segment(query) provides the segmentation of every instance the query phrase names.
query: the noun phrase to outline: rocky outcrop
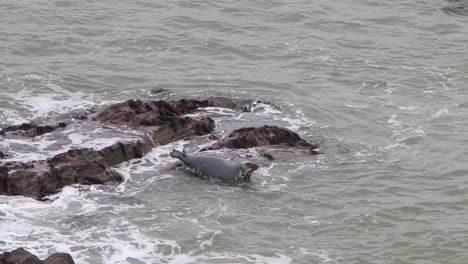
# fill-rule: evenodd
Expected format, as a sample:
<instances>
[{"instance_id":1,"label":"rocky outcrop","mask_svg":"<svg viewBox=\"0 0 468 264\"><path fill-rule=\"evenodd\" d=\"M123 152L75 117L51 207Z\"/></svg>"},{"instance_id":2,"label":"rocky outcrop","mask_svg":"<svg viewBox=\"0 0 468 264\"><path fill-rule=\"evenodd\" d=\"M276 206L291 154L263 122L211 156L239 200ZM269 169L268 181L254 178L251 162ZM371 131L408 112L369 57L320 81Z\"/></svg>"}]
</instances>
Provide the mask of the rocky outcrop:
<instances>
[{"instance_id":1,"label":"rocky outcrop","mask_svg":"<svg viewBox=\"0 0 468 264\"><path fill-rule=\"evenodd\" d=\"M205 107L220 107L243 111L251 111L252 101L212 97L207 99L185 99L169 101L153 101L131 100L111 105L98 112L84 115L79 118L54 124L40 125L30 123L5 128L0 131L0 136L6 139L16 139L5 146L14 147L14 152L6 150L8 154L12 153L15 157L24 153L26 155L33 153L31 162L12 161L6 154L0 151L0 191L0 195L22 195L42 199L46 196L57 192L65 186L73 184L98 184L119 183L123 180L121 176L110 167L132 159L141 158L155 147L190 137L210 134L214 129L215 123L209 116L196 119L186 115ZM236 149L280 145L293 149L299 149L308 154L317 154L316 146L307 142L290 130L274 126L265 126L257 128L245 128L234 131L230 135L204 150L214 150L224 148ZM47 149L45 153L52 151L59 154L40 160L36 160L34 150L41 151L34 146L38 136L47 137ZM86 148L78 143L66 148L66 142L83 142L83 134L100 139ZM271 159L277 157L276 152L265 150L261 154L264 158ZM98 145L105 138L106 144ZM50 144L55 139L59 139L57 143ZM75 134L74 139L69 134Z\"/></svg>"},{"instance_id":2,"label":"rocky outcrop","mask_svg":"<svg viewBox=\"0 0 468 264\"><path fill-rule=\"evenodd\" d=\"M124 102L111 105L95 115L91 116L91 120L114 125L135 127L142 126L154 126L163 125L180 115L167 101L152 101L128 100Z\"/></svg>"},{"instance_id":3,"label":"rocky outcrop","mask_svg":"<svg viewBox=\"0 0 468 264\"><path fill-rule=\"evenodd\" d=\"M317 150L318 146L311 144L300 138L298 134L288 129L275 126L265 126L259 127L242 128L234 131L228 136L220 140L216 143L206 148L202 149L202 151L209 150L216 150L225 148L232 149L240 149L276 145L283 145L300 149L305 150L310 154L318 154ZM266 158L273 159L270 155L266 153Z\"/></svg>"},{"instance_id":4,"label":"rocky outcrop","mask_svg":"<svg viewBox=\"0 0 468 264\"><path fill-rule=\"evenodd\" d=\"M183 115L194 111L199 107L213 105L206 100L152 101L128 100L124 102L112 105L97 113L88 115L75 121L44 125L26 124L11 126L1 130L0 135L9 138L29 138L50 133L49 137L59 136L58 129L66 126L70 130L77 130L76 133L87 133L96 129L99 125L106 126L110 133L121 128L127 129L120 134L123 138L114 143L99 149L87 148L73 149L44 160L34 160L30 162L18 162L12 161L0 163L0 195L22 195L40 199L57 192L65 186L73 184L97 184L118 183L122 181L122 177L110 167L135 158L141 158L155 147L166 144L192 136L209 134L214 130L215 124L211 118L205 117L197 120ZM4 153L0 151L0 158L8 158ZM129 137L128 133L134 135Z\"/></svg>"},{"instance_id":5,"label":"rocky outcrop","mask_svg":"<svg viewBox=\"0 0 468 264\"><path fill-rule=\"evenodd\" d=\"M10 252L5 252L0 255L0 264L73 264L75 263L73 259L69 254L65 253L57 253L53 254L46 259L42 261L36 256L21 247Z\"/></svg>"},{"instance_id":6,"label":"rocky outcrop","mask_svg":"<svg viewBox=\"0 0 468 264\"><path fill-rule=\"evenodd\" d=\"M39 136L44 134L49 133L57 129L66 127L67 125L64 121L56 124L51 124L39 125L32 123L26 123L19 125L14 126L10 126L0 130L0 135L6 136L7 138L18 137L32 137Z\"/></svg>"},{"instance_id":7,"label":"rocky outcrop","mask_svg":"<svg viewBox=\"0 0 468 264\"><path fill-rule=\"evenodd\" d=\"M110 169L109 165L97 151L92 149L75 149L55 156L44 161L36 161L27 163L15 162L10 162L0 166L0 194L5 195L22 195L40 199L47 195L55 193L65 186L73 184L101 184L121 182L122 178L118 173Z\"/></svg>"}]
</instances>

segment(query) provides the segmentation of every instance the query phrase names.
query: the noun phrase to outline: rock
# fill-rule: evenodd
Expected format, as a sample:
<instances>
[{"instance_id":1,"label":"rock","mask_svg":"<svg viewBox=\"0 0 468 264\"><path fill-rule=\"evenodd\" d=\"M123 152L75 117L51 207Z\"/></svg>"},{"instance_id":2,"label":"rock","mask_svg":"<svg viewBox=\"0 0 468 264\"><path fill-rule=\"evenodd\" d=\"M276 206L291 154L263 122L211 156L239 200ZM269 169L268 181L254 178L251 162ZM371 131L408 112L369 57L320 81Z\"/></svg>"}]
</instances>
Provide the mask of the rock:
<instances>
[{"instance_id":1,"label":"rock","mask_svg":"<svg viewBox=\"0 0 468 264\"><path fill-rule=\"evenodd\" d=\"M75 149L55 156L44 161L36 161L27 163L15 162L10 162L0 166L0 195L21 195L41 199L45 196L55 193L65 186L73 184L97 184L118 183L122 181L121 175L110 169L109 165L97 151L92 149Z\"/></svg>"},{"instance_id":2,"label":"rock","mask_svg":"<svg viewBox=\"0 0 468 264\"><path fill-rule=\"evenodd\" d=\"M72 258L69 254L63 253L57 253L52 255L48 258L46 260L42 261L36 256L22 248L18 248L10 252L5 252L0 255L0 264L75 264Z\"/></svg>"},{"instance_id":3,"label":"rock","mask_svg":"<svg viewBox=\"0 0 468 264\"><path fill-rule=\"evenodd\" d=\"M181 139L195 135L203 135L209 133L214 130L215 123L211 118L207 117L203 118L200 120L195 120L186 116L185 118L175 118L165 124L155 128L151 128L149 133L153 141L158 145L164 145Z\"/></svg>"},{"instance_id":4,"label":"rock","mask_svg":"<svg viewBox=\"0 0 468 264\"><path fill-rule=\"evenodd\" d=\"M73 259L69 254L65 253L55 253L48 257L43 263L46 264L73 264L75 263Z\"/></svg>"},{"instance_id":5,"label":"rock","mask_svg":"<svg viewBox=\"0 0 468 264\"><path fill-rule=\"evenodd\" d=\"M214 120L209 117L204 117L197 121L190 121L188 125L189 126L189 130L194 134L200 136L209 134L214 131L215 124Z\"/></svg>"},{"instance_id":6,"label":"rock","mask_svg":"<svg viewBox=\"0 0 468 264\"><path fill-rule=\"evenodd\" d=\"M0 159L4 159L8 158L8 155L7 155L1 151L0 152Z\"/></svg>"},{"instance_id":7,"label":"rock","mask_svg":"<svg viewBox=\"0 0 468 264\"><path fill-rule=\"evenodd\" d=\"M118 182L122 182L122 177L116 172L111 170L104 158L94 149L75 149L55 156L47 161L48 166L50 169L51 176L59 179L60 188L64 186L77 183L82 184L102 184Z\"/></svg>"},{"instance_id":8,"label":"rock","mask_svg":"<svg viewBox=\"0 0 468 264\"><path fill-rule=\"evenodd\" d=\"M196 109L206 107L213 107L214 103L210 100L206 99L207 100L189 99L182 99L180 100L168 102L173 106L173 108L177 110L179 114L188 114L194 112Z\"/></svg>"},{"instance_id":9,"label":"rock","mask_svg":"<svg viewBox=\"0 0 468 264\"><path fill-rule=\"evenodd\" d=\"M145 140L130 142L118 142L110 146L104 148L98 151L98 152L104 159L109 165L113 166L129 160L137 158L141 158L147 153L151 151L153 146L152 142Z\"/></svg>"},{"instance_id":10,"label":"rock","mask_svg":"<svg viewBox=\"0 0 468 264\"><path fill-rule=\"evenodd\" d=\"M150 93L151 92L153 94L157 94L165 92L168 92L168 90L163 88L157 88L158 87L151 89Z\"/></svg>"},{"instance_id":11,"label":"rock","mask_svg":"<svg viewBox=\"0 0 468 264\"><path fill-rule=\"evenodd\" d=\"M0 255L0 264L42 264L43 262L38 258L34 255L27 251L22 248L20 248L14 250L10 252L5 252L1 254Z\"/></svg>"},{"instance_id":12,"label":"rock","mask_svg":"<svg viewBox=\"0 0 468 264\"><path fill-rule=\"evenodd\" d=\"M273 145L283 145L307 150L311 154L319 154L316 150L318 146L313 145L300 138L298 134L288 129L275 126L265 126L257 128L253 127L239 129L234 131L227 137L220 140L209 147L202 149L202 151L209 150L216 150L224 148L233 149L240 149ZM267 158L271 159L274 158L270 156Z\"/></svg>"},{"instance_id":13,"label":"rock","mask_svg":"<svg viewBox=\"0 0 468 264\"><path fill-rule=\"evenodd\" d=\"M236 99L224 97L210 97L206 99L183 99L169 102L179 113L184 114L192 113L199 108L210 107L218 107L227 108L240 111L246 112L250 112L252 104L255 102L249 99Z\"/></svg>"},{"instance_id":14,"label":"rock","mask_svg":"<svg viewBox=\"0 0 468 264\"><path fill-rule=\"evenodd\" d=\"M135 127L142 126L155 126L167 124L175 118L179 118L183 115L192 113L199 108L208 107L223 107L238 110L246 111L250 108L251 100L238 100L219 97L214 97L206 99L184 99L165 102L167 101L154 101L130 100L109 106L98 113L90 116L91 120L114 125Z\"/></svg>"},{"instance_id":15,"label":"rock","mask_svg":"<svg viewBox=\"0 0 468 264\"><path fill-rule=\"evenodd\" d=\"M135 127L142 126L153 126L162 125L174 118L178 117L179 113L168 103L164 101L152 101L128 100L127 101L109 106L95 115L91 116L91 120L114 125Z\"/></svg>"},{"instance_id":16,"label":"rock","mask_svg":"<svg viewBox=\"0 0 468 264\"><path fill-rule=\"evenodd\" d=\"M0 130L0 135L4 135L8 138L23 137L33 137L49 133L60 128L63 128L67 126L67 124L63 122L59 122L61 123L53 124L38 125L31 123L24 123L20 125L10 126Z\"/></svg>"},{"instance_id":17,"label":"rock","mask_svg":"<svg viewBox=\"0 0 468 264\"><path fill-rule=\"evenodd\" d=\"M123 179L117 172L113 171L110 167L135 158L141 158L155 147L166 144L192 136L209 134L214 130L215 124L211 118L205 117L198 120L188 117L183 117L181 113L188 113L196 110L198 106L202 107L207 105L206 101L200 100L179 100L177 104L160 101L129 100L124 102L112 105L99 112L90 115L83 120L76 120L68 125L67 132L56 131L49 134L47 140L55 137L63 142L71 141L68 135L75 132L104 137L108 139L118 137L123 139L99 149L86 148L74 149L43 160L34 160L28 163L9 161L0 165L0 195L22 195L42 199L46 196L58 192L65 186L73 184L97 184L120 183ZM56 128L65 126L60 123L55 126L43 126L28 124L6 128L3 133L15 133L21 130L20 136L27 137L51 132ZM19 142L15 142L15 148L30 144L29 140L23 140L21 146ZM50 144L49 148L60 150L62 143L56 145ZM20 150L26 154L35 148L25 148Z\"/></svg>"}]
</instances>

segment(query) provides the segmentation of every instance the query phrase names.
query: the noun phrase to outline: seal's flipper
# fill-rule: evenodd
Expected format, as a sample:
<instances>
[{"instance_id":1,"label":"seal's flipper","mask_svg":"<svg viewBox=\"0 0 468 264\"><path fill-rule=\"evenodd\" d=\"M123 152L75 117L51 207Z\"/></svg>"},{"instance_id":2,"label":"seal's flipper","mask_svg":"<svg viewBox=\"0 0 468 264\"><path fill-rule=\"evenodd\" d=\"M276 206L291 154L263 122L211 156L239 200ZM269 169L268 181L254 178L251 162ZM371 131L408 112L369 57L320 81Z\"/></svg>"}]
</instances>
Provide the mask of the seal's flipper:
<instances>
[{"instance_id":1,"label":"seal's flipper","mask_svg":"<svg viewBox=\"0 0 468 264\"><path fill-rule=\"evenodd\" d=\"M186 151L182 152L181 152L177 150L172 150L170 153L170 155L171 157L179 159L183 161L187 156L185 152Z\"/></svg>"}]
</instances>

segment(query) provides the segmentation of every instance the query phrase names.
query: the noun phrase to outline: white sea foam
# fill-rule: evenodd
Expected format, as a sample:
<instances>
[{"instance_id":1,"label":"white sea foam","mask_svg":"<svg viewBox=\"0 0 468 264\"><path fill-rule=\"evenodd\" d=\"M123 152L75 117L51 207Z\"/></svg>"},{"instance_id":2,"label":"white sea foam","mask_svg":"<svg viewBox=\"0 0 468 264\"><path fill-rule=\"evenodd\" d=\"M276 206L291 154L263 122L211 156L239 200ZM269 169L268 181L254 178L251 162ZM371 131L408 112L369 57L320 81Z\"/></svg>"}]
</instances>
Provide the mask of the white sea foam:
<instances>
[{"instance_id":1,"label":"white sea foam","mask_svg":"<svg viewBox=\"0 0 468 264\"><path fill-rule=\"evenodd\" d=\"M403 123L397 120L398 116L397 114L393 114L387 122L391 124L392 127L402 127L403 125Z\"/></svg>"},{"instance_id":2,"label":"white sea foam","mask_svg":"<svg viewBox=\"0 0 468 264\"><path fill-rule=\"evenodd\" d=\"M28 119L24 118L18 111L10 109L6 109L0 108L0 116L1 124L14 125L19 125L19 124L28 122Z\"/></svg>"},{"instance_id":3,"label":"white sea foam","mask_svg":"<svg viewBox=\"0 0 468 264\"><path fill-rule=\"evenodd\" d=\"M417 106L399 106L397 107L401 110L410 111L414 111L420 108Z\"/></svg>"},{"instance_id":4,"label":"white sea foam","mask_svg":"<svg viewBox=\"0 0 468 264\"><path fill-rule=\"evenodd\" d=\"M34 80L40 80L47 87L49 91L42 91L40 94L36 93L34 89L23 88L15 93L9 93L5 96L11 97L16 102L20 102L22 106L21 110L21 114L16 114L12 117L6 119L8 125L27 122L39 118L45 119L43 118L55 117L63 114L67 114L75 110L87 110L94 106L100 106L116 102L116 100L109 100L101 98L98 101L93 94L85 94L81 92L72 92L61 87L53 77L45 77L35 74L31 74L26 78Z\"/></svg>"},{"instance_id":5,"label":"white sea foam","mask_svg":"<svg viewBox=\"0 0 468 264\"><path fill-rule=\"evenodd\" d=\"M323 262L333 262L335 261L331 258L330 257L328 252L324 250L317 250L317 251L313 253L313 254L321 259L322 259Z\"/></svg>"},{"instance_id":6,"label":"white sea foam","mask_svg":"<svg viewBox=\"0 0 468 264\"><path fill-rule=\"evenodd\" d=\"M449 110L446 108L438 110L435 114L431 116L430 120L437 119L444 116L449 116L451 114Z\"/></svg>"},{"instance_id":7,"label":"white sea foam","mask_svg":"<svg viewBox=\"0 0 468 264\"><path fill-rule=\"evenodd\" d=\"M352 108L361 109L369 108L369 106L367 105L360 105L354 104L350 101L348 101L345 105L348 107Z\"/></svg>"}]
</instances>

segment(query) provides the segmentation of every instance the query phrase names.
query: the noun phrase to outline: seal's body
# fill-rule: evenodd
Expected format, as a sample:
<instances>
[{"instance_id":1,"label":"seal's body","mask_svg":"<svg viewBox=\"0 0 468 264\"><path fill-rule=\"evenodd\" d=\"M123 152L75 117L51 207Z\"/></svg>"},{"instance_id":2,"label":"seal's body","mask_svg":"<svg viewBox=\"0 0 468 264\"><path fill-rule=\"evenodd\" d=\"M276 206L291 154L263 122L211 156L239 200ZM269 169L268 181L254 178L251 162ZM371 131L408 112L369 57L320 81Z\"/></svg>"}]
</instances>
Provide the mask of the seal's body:
<instances>
[{"instance_id":1,"label":"seal's body","mask_svg":"<svg viewBox=\"0 0 468 264\"><path fill-rule=\"evenodd\" d=\"M204 156L188 155L182 152L173 149L170 153L170 157L177 158L183 162L191 171L200 176L205 177L217 179L227 182L246 181L246 182L250 181L251 174L258 168L258 165L250 162L242 163L231 163L223 159L215 157Z\"/></svg>"}]
</instances>

